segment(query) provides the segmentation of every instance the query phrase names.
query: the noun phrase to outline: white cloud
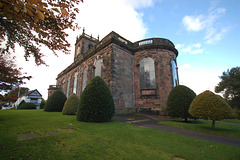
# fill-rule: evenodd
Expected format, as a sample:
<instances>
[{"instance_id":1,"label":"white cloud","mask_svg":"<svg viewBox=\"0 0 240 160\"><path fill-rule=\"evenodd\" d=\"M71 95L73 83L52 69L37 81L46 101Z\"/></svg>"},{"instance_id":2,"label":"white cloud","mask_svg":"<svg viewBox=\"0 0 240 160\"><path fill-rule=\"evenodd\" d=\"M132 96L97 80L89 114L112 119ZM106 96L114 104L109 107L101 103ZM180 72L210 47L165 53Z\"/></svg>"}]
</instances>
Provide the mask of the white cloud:
<instances>
[{"instance_id":1,"label":"white cloud","mask_svg":"<svg viewBox=\"0 0 240 160\"><path fill-rule=\"evenodd\" d=\"M182 72L183 70L190 69L192 66L189 64L183 64L183 65L178 67L178 71Z\"/></svg>"},{"instance_id":2,"label":"white cloud","mask_svg":"<svg viewBox=\"0 0 240 160\"><path fill-rule=\"evenodd\" d=\"M230 31L230 28L228 27L224 27L226 28L222 28L217 34L216 31L214 28L209 28L207 31L207 33L205 37L204 36L204 41L205 39L207 44L212 44L216 43L216 42L221 40L228 31Z\"/></svg>"},{"instance_id":3,"label":"white cloud","mask_svg":"<svg viewBox=\"0 0 240 160\"><path fill-rule=\"evenodd\" d=\"M204 40L209 44L213 44L221 40L224 36L230 29L229 27L223 27L221 28L217 25L220 18L226 13L226 9L224 8L216 8L215 5L217 4L212 4L214 5L210 7L207 15L201 15L203 14L197 15L187 15L183 17L182 22L187 31L196 32L201 31L205 31L205 33Z\"/></svg>"},{"instance_id":4,"label":"white cloud","mask_svg":"<svg viewBox=\"0 0 240 160\"><path fill-rule=\"evenodd\" d=\"M127 1L123 0L104 0L100 1L96 0L88 0L83 3L80 7L80 13L78 17L78 22L81 27L85 27L86 33L91 34L96 37L99 33L100 39L102 38L112 31L114 31L118 33L124 37L132 41L136 41L143 38L147 31L147 29L142 19L142 13L137 12L134 8L135 7L134 2L136 1L131 1L131 3ZM148 6L153 2L151 1L145 4L144 1L139 1L143 4L140 6Z\"/></svg>"},{"instance_id":5,"label":"white cloud","mask_svg":"<svg viewBox=\"0 0 240 160\"><path fill-rule=\"evenodd\" d=\"M214 92L215 87L220 81L219 77L217 76L221 75L221 71L215 70L213 70L206 68L197 69L193 66L190 67L192 68L187 68L188 66L188 64L184 64L182 69L179 69L179 80L180 84L187 86L193 90L196 94L199 94L205 91L206 90L212 90L210 91Z\"/></svg>"},{"instance_id":6,"label":"white cloud","mask_svg":"<svg viewBox=\"0 0 240 160\"><path fill-rule=\"evenodd\" d=\"M176 47L178 49L180 53L180 54L184 54L185 53L193 55L198 54L204 53L204 49L201 48L201 44L200 43L196 43L194 44L190 44L186 46L183 44L177 44Z\"/></svg>"},{"instance_id":7,"label":"white cloud","mask_svg":"<svg viewBox=\"0 0 240 160\"><path fill-rule=\"evenodd\" d=\"M182 21L184 25L188 31L199 31L204 29L205 27L205 23L204 18L206 18L202 15L198 15L200 16L185 16Z\"/></svg>"},{"instance_id":8,"label":"white cloud","mask_svg":"<svg viewBox=\"0 0 240 160\"><path fill-rule=\"evenodd\" d=\"M124 3L129 5L134 8L142 8L151 7L155 4L153 3L157 0L124 0Z\"/></svg>"}]
</instances>

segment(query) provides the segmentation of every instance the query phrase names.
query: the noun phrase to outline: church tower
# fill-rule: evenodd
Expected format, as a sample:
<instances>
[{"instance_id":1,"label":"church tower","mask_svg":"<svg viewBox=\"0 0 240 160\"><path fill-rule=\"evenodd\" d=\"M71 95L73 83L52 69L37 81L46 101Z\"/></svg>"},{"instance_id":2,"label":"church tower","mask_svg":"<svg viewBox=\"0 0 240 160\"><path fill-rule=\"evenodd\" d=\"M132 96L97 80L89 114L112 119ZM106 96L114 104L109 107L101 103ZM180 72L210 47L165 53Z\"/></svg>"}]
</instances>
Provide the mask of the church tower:
<instances>
[{"instance_id":1,"label":"church tower","mask_svg":"<svg viewBox=\"0 0 240 160\"><path fill-rule=\"evenodd\" d=\"M91 35L92 36L85 34L85 29L83 29L83 32L81 36L76 38L75 49L74 61L80 57L95 45L99 40L95 38L91 37L93 36Z\"/></svg>"}]
</instances>

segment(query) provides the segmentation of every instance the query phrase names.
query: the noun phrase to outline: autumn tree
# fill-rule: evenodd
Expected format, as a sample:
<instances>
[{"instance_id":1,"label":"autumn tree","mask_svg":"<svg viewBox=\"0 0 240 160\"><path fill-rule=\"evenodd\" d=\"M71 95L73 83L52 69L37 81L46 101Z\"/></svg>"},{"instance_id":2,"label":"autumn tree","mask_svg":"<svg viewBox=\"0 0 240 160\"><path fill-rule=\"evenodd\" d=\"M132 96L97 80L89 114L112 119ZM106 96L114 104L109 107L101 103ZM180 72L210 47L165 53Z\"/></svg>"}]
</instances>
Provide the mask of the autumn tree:
<instances>
[{"instance_id":1,"label":"autumn tree","mask_svg":"<svg viewBox=\"0 0 240 160\"><path fill-rule=\"evenodd\" d=\"M23 80L26 79L30 80L31 76L27 76L23 73L21 72L21 68L17 68L16 63L15 65L14 59L7 57L9 56L4 55L0 55L0 92L2 96L0 97L4 97L3 95L7 92L11 90L13 90L13 88L17 88L19 85L23 84Z\"/></svg>"},{"instance_id":2,"label":"autumn tree","mask_svg":"<svg viewBox=\"0 0 240 160\"><path fill-rule=\"evenodd\" d=\"M18 98L18 97L23 95L29 91L29 88L23 87L19 87L21 88L16 88L12 90L4 95L2 100L6 102L15 102Z\"/></svg>"},{"instance_id":3,"label":"autumn tree","mask_svg":"<svg viewBox=\"0 0 240 160\"><path fill-rule=\"evenodd\" d=\"M215 88L215 92L219 93L223 93L224 98L226 99L233 108L238 108L240 111L240 67L236 67L229 70L229 69L225 72L223 72L222 76L219 77L221 80Z\"/></svg>"},{"instance_id":4,"label":"autumn tree","mask_svg":"<svg viewBox=\"0 0 240 160\"><path fill-rule=\"evenodd\" d=\"M76 15L79 11L76 6L83 0L59 0L61 1L53 0L0 0L0 43L5 44L0 47L0 55L8 53L12 50L14 51L16 43L23 47L25 52L24 56L26 60L32 55L35 59L36 65L45 64L42 58L45 55L40 51L40 47L44 46L48 47L56 56L56 51L61 51L66 54L70 53L69 47L70 45L66 38L69 35L66 33L66 29L72 29L74 30L78 28L77 24L75 23Z\"/></svg>"}]
</instances>

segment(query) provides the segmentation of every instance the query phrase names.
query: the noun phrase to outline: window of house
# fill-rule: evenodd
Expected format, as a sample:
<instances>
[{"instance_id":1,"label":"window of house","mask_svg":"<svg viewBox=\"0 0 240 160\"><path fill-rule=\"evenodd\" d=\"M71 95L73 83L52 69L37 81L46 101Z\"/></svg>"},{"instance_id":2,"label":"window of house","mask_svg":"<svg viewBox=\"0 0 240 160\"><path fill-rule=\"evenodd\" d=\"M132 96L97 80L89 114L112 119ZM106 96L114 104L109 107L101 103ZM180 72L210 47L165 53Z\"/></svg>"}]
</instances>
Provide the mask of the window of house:
<instances>
[{"instance_id":1,"label":"window of house","mask_svg":"<svg viewBox=\"0 0 240 160\"><path fill-rule=\"evenodd\" d=\"M100 76L101 78L101 59L99 59L96 61L95 68L95 76Z\"/></svg>"},{"instance_id":2,"label":"window of house","mask_svg":"<svg viewBox=\"0 0 240 160\"><path fill-rule=\"evenodd\" d=\"M85 89L87 80L87 67L85 67L83 71L82 78L82 91Z\"/></svg>"},{"instance_id":3,"label":"window of house","mask_svg":"<svg viewBox=\"0 0 240 160\"><path fill-rule=\"evenodd\" d=\"M178 85L178 81L177 68L176 62L173 60L171 62L172 66L172 70L173 80L174 87Z\"/></svg>"},{"instance_id":4,"label":"window of house","mask_svg":"<svg viewBox=\"0 0 240 160\"><path fill-rule=\"evenodd\" d=\"M36 98L31 98L30 101L30 103L36 103L34 104L38 103L38 99Z\"/></svg>"},{"instance_id":5,"label":"window of house","mask_svg":"<svg viewBox=\"0 0 240 160\"><path fill-rule=\"evenodd\" d=\"M74 79L73 86L74 84L73 89L73 93L77 94L76 93L77 87L77 78L78 72L76 72L74 76Z\"/></svg>"},{"instance_id":6,"label":"window of house","mask_svg":"<svg viewBox=\"0 0 240 160\"><path fill-rule=\"evenodd\" d=\"M143 58L140 62L140 89L156 89L155 72L154 62L152 58L148 57L149 58Z\"/></svg>"},{"instance_id":7,"label":"window of house","mask_svg":"<svg viewBox=\"0 0 240 160\"><path fill-rule=\"evenodd\" d=\"M69 91L70 83L70 76L68 79L67 88L66 97L70 96L69 95Z\"/></svg>"}]
</instances>

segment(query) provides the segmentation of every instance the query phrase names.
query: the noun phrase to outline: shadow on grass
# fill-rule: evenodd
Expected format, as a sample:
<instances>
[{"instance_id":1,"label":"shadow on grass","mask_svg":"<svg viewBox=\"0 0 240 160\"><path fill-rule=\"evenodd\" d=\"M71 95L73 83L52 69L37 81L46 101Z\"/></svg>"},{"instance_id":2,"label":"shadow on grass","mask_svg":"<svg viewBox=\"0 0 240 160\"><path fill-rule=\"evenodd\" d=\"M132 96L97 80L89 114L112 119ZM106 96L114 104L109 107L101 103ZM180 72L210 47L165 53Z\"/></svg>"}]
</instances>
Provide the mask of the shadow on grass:
<instances>
[{"instance_id":1,"label":"shadow on grass","mask_svg":"<svg viewBox=\"0 0 240 160\"><path fill-rule=\"evenodd\" d=\"M187 120L189 121L181 120L169 120L172 122L176 122L186 124L204 124L204 122L203 121L195 120Z\"/></svg>"}]
</instances>

